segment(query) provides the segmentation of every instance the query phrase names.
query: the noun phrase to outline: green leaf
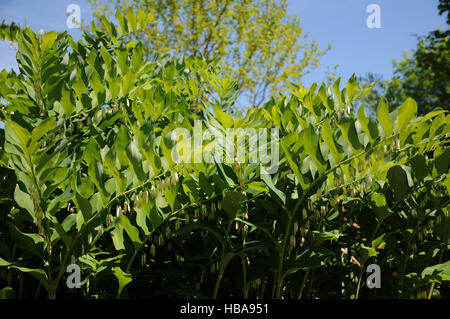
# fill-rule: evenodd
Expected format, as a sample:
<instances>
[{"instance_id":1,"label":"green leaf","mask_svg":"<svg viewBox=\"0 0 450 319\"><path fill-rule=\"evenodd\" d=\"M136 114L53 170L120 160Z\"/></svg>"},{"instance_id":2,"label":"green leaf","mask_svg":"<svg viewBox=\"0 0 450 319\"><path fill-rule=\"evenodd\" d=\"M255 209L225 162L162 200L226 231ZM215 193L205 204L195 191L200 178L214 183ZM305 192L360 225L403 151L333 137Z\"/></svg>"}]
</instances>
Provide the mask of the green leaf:
<instances>
[{"instance_id":1,"label":"green leaf","mask_svg":"<svg viewBox=\"0 0 450 319\"><path fill-rule=\"evenodd\" d=\"M364 111L364 105L361 105L357 115L357 118L363 130L367 135L368 136L371 143L374 143L375 139L379 136L378 128L376 124L371 118L367 118Z\"/></svg>"},{"instance_id":2,"label":"green leaf","mask_svg":"<svg viewBox=\"0 0 450 319\"><path fill-rule=\"evenodd\" d=\"M256 181L249 183L247 186L249 190L253 190L257 192L258 193L263 192L267 192L268 190L265 183Z\"/></svg>"},{"instance_id":3,"label":"green leaf","mask_svg":"<svg viewBox=\"0 0 450 319\"><path fill-rule=\"evenodd\" d=\"M67 89L65 85L63 85L61 91L61 99L59 103L60 103L64 110L65 115L68 116L75 110L75 106L72 102L71 95L72 95L72 91Z\"/></svg>"},{"instance_id":4,"label":"green leaf","mask_svg":"<svg viewBox=\"0 0 450 319\"><path fill-rule=\"evenodd\" d=\"M409 186L407 173L402 165L396 165L388 169L387 176L389 183L392 188L394 193L394 197L396 201L401 201L406 195L409 191Z\"/></svg>"},{"instance_id":5,"label":"green leaf","mask_svg":"<svg viewBox=\"0 0 450 319\"><path fill-rule=\"evenodd\" d=\"M136 78L136 76L132 69L128 69L127 73L123 76L121 86L123 96L127 95L135 84Z\"/></svg>"},{"instance_id":6,"label":"green leaf","mask_svg":"<svg viewBox=\"0 0 450 319\"><path fill-rule=\"evenodd\" d=\"M422 181L427 175L428 173L428 169L425 158L423 155L419 154L417 155L411 159L411 165L413 174L416 178L418 181Z\"/></svg>"},{"instance_id":7,"label":"green leaf","mask_svg":"<svg viewBox=\"0 0 450 319\"><path fill-rule=\"evenodd\" d=\"M1 290L0 291L0 299L16 299L16 295L12 287L6 287Z\"/></svg>"},{"instance_id":8,"label":"green leaf","mask_svg":"<svg viewBox=\"0 0 450 319\"><path fill-rule=\"evenodd\" d=\"M235 192L228 192L222 200L222 206L225 211L232 220L243 207L243 203L248 199L243 194L233 191Z\"/></svg>"},{"instance_id":9,"label":"green leaf","mask_svg":"<svg viewBox=\"0 0 450 319\"><path fill-rule=\"evenodd\" d=\"M84 220L87 221L91 217L92 213L92 207L88 199L87 199L82 196L77 192L75 194L75 199L74 201L78 209L82 212Z\"/></svg>"},{"instance_id":10,"label":"green leaf","mask_svg":"<svg viewBox=\"0 0 450 319\"><path fill-rule=\"evenodd\" d=\"M126 154L132 169L134 173L140 181L144 181L146 179L146 175L144 171L143 172L142 164L143 158L135 142L131 142L126 148Z\"/></svg>"},{"instance_id":11,"label":"green leaf","mask_svg":"<svg viewBox=\"0 0 450 319\"><path fill-rule=\"evenodd\" d=\"M397 124L400 132L404 131L408 124L414 117L417 111L417 105L414 99L410 98L407 98L404 103L400 106L400 109L397 118Z\"/></svg>"},{"instance_id":12,"label":"green leaf","mask_svg":"<svg viewBox=\"0 0 450 319\"><path fill-rule=\"evenodd\" d=\"M336 98L341 108L344 104L342 100L342 95L340 89L340 82L341 78L339 77L335 82L333 86L333 90L336 96Z\"/></svg>"},{"instance_id":13,"label":"green leaf","mask_svg":"<svg viewBox=\"0 0 450 319\"><path fill-rule=\"evenodd\" d=\"M136 223L146 236L151 233L150 232L147 225L147 215L143 207L137 207L135 208L136 212Z\"/></svg>"},{"instance_id":14,"label":"green leaf","mask_svg":"<svg viewBox=\"0 0 450 319\"><path fill-rule=\"evenodd\" d=\"M118 281L119 285L118 291L117 294L117 298L120 298L122 291L126 285L127 285L132 282L132 278L131 274L126 273L119 267L114 267L112 270Z\"/></svg>"},{"instance_id":15,"label":"green leaf","mask_svg":"<svg viewBox=\"0 0 450 319\"><path fill-rule=\"evenodd\" d=\"M321 133L322 133L322 137L326 145L330 150L332 152L334 159L335 157L336 162L340 162L343 156L343 152L339 150L338 146L335 141L333 136L333 132L328 121L325 121L322 126Z\"/></svg>"},{"instance_id":16,"label":"green leaf","mask_svg":"<svg viewBox=\"0 0 450 319\"><path fill-rule=\"evenodd\" d=\"M384 195L380 193L374 192L373 192L371 196L371 200L374 202L377 207L382 207L386 206L386 199Z\"/></svg>"},{"instance_id":17,"label":"green leaf","mask_svg":"<svg viewBox=\"0 0 450 319\"><path fill-rule=\"evenodd\" d=\"M321 173L325 170L325 162L320 151L319 140L320 138L318 134L316 134L314 127L310 124L303 132L304 144L306 153L313 159L318 168Z\"/></svg>"},{"instance_id":18,"label":"green leaf","mask_svg":"<svg viewBox=\"0 0 450 319\"><path fill-rule=\"evenodd\" d=\"M34 216L34 207L33 202L29 194L26 193L21 190L18 184L17 184L15 188L14 195L14 199L17 204L21 207L26 209L29 213L32 218L36 218Z\"/></svg>"},{"instance_id":19,"label":"green leaf","mask_svg":"<svg viewBox=\"0 0 450 319\"><path fill-rule=\"evenodd\" d=\"M263 174L262 173L261 178L269 188L278 198L284 205L286 202L286 196L281 190L277 189L272 180L272 179L271 175L267 174Z\"/></svg>"},{"instance_id":20,"label":"green leaf","mask_svg":"<svg viewBox=\"0 0 450 319\"><path fill-rule=\"evenodd\" d=\"M103 179L104 177L104 168L102 164L102 162L95 160L90 163L89 164L88 170L88 174L92 179L97 188L102 196L103 203L105 204L108 202L108 198L109 194L106 190Z\"/></svg>"},{"instance_id":21,"label":"green leaf","mask_svg":"<svg viewBox=\"0 0 450 319\"><path fill-rule=\"evenodd\" d=\"M207 178L203 172L200 172L199 175L199 183L200 187L205 193L208 197L212 195L214 192L214 188L209 182Z\"/></svg>"},{"instance_id":22,"label":"green leaf","mask_svg":"<svg viewBox=\"0 0 450 319\"><path fill-rule=\"evenodd\" d=\"M360 89L358 84L356 74L353 74L349 80L346 85L346 89L348 97L349 103L353 101L356 94Z\"/></svg>"},{"instance_id":23,"label":"green leaf","mask_svg":"<svg viewBox=\"0 0 450 319\"><path fill-rule=\"evenodd\" d=\"M0 267L6 267L11 265L12 263L9 262L0 257Z\"/></svg>"},{"instance_id":24,"label":"green leaf","mask_svg":"<svg viewBox=\"0 0 450 319\"><path fill-rule=\"evenodd\" d=\"M447 147L442 153L436 156L435 160L435 164L436 170L438 174L447 174L450 166L450 147ZM436 151L435 154L437 153Z\"/></svg>"},{"instance_id":25,"label":"green leaf","mask_svg":"<svg viewBox=\"0 0 450 319\"><path fill-rule=\"evenodd\" d=\"M115 249L119 251L121 250L125 250L123 234L123 228L118 225L117 224L111 232L111 235Z\"/></svg>"},{"instance_id":26,"label":"green leaf","mask_svg":"<svg viewBox=\"0 0 450 319\"><path fill-rule=\"evenodd\" d=\"M361 246L360 254L361 256L361 263L363 266L370 257L375 257L377 256L377 252L375 247L369 247L362 245Z\"/></svg>"},{"instance_id":27,"label":"green leaf","mask_svg":"<svg viewBox=\"0 0 450 319\"><path fill-rule=\"evenodd\" d=\"M24 152L26 150L26 146L30 138L30 133L24 128L17 123L11 120L7 120L6 123L5 127L5 131L11 131L11 129L14 135L15 135L17 139L16 140L21 147Z\"/></svg>"},{"instance_id":28,"label":"green leaf","mask_svg":"<svg viewBox=\"0 0 450 319\"><path fill-rule=\"evenodd\" d=\"M142 244L142 242L139 237L139 231L136 227L132 225L129 219L124 215L122 215L119 219L119 223L123 228L132 241L135 248L138 249Z\"/></svg>"},{"instance_id":29,"label":"green leaf","mask_svg":"<svg viewBox=\"0 0 450 319\"><path fill-rule=\"evenodd\" d=\"M13 265L11 265L10 268L13 268L18 270L22 272L30 274L33 277L41 282L41 283L45 288L48 292L50 286L46 272L42 269L33 269L21 266Z\"/></svg>"},{"instance_id":30,"label":"green leaf","mask_svg":"<svg viewBox=\"0 0 450 319\"><path fill-rule=\"evenodd\" d=\"M44 251L44 241L41 236L35 233L27 233L21 232L13 223L8 223L11 236L17 246L41 258L42 258Z\"/></svg>"},{"instance_id":31,"label":"green leaf","mask_svg":"<svg viewBox=\"0 0 450 319\"><path fill-rule=\"evenodd\" d=\"M354 119L352 118L343 118L338 124L338 125L341 130L343 134L344 139L347 141L354 150L358 150L362 148L363 147L360 142L358 136L355 125Z\"/></svg>"},{"instance_id":32,"label":"green leaf","mask_svg":"<svg viewBox=\"0 0 450 319\"><path fill-rule=\"evenodd\" d=\"M50 131L55 128L56 122L56 120L53 116L52 118L48 118L43 120L39 125L32 130L31 135L31 144L37 143L41 137L45 135Z\"/></svg>"},{"instance_id":33,"label":"green leaf","mask_svg":"<svg viewBox=\"0 0 450 319\"><path fill-rule=\"evenodd\" d=\"M285 270L281 280L283 280L289 275L293 274L300 270L310 269L314 269L320 267L324 259L329 256L333 255L332 251L326 248L307 248L294 257L296 258L288 261L285 266Z\"/></svg>"},{"instance_id":34,"label":"green leaf","mask_svg":"<svg viewBox=\"0 0 450 319\"><path fill-rule=\"evenodd\" d=\"M389 117L389 108L387 103L384 97L381 97L381 99L378 105L377 110L377 118L384 130L384 134L386 137L391 135L393 131L393 125L390 120Z\"/></svg>"},{"instance_id":35,"label":"green leaf","mask_svg":"<svg viewBox=\"0 0 450 319\"><path fill-rule=\"evenodd\" d=\"M430 277L435 278L437 277L439 281L450 281L450 261L447 261L447 262L431 266L424 269L422 273L422 278Z\"/></svg>"},{"instance_id":36,"label":"green leaf","mask_svg":"<svg viewBox=\"0 0 450 319\"><path fill-rule=\"evenodd\" d=\"M126 17L128 21L129 27L130 25L130 30L131 32L135 31L137 26L136 15L132 7L131 6L127 8Z\"/></svg>"},{"instance_id":37,"label":"green leaf","mask_svg":"<svg viewBox=\"0 0 450 319\"><path fill-rule=\"evenodd\" d=\"M47 33L42 37L41 46L42 53L43 52L45 52L49 50L53 45L57 37L57 33L55 31L51 31Z\"/></svg>"}]
</instances>

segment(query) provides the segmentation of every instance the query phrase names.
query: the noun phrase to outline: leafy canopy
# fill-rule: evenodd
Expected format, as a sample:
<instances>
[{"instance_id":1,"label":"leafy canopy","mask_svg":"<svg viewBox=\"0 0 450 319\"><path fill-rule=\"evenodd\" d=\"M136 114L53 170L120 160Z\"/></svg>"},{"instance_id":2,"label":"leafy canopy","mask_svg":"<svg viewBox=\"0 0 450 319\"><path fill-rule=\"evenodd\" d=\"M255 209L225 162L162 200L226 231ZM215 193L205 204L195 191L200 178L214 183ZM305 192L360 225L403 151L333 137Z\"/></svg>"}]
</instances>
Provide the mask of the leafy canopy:
<instances>
[{"instance_id":1,"label":"leafy canopy","mask_svg":"<svg viewBox=\"0 0 450 319\"><path fill-rule=\"evenodd\" d=\"M123 12L128 11L130 15L140 9L147 14L154 17L154 22L133 35L137 39L144 44L146 56L161 56L168 54L175 57L182 55L201 55L208 59L222 59L222 75L238 79L241 91L253 105L259 105L290 81L298 82L312 68L317 67L319 57L324 53L314 40L309 40L300 24L300 17L287 14L287 1L263 0L252 1L244 0L205 1L193 0L171 1L133 1L133 9L127 7L130 2L121 0L107 1L91 0L97 20L106 12L113 18L115 9L119 9Z\"/></svg>"},{"instance_id":2,"label":"leafy canopy","mask_svg":"<svg viewBox=\"0 0 450 319\"><path fill-rule=\"evenodd\" d=\"M363 106L356 113L355 105L371 90L361 88L354 75L342 87L339 79L331 86L313 84L309 89L291 82L290 88L245 113L236 109L237 80L220 75L220 65L199 56L147 60L143 43L128 40L130 35L146 28L153 20L141 10L137 14L116 12L118 26L101 17L102 28L95 25L77 42L66 32L38 32L5 23L0 26L0 37L17 43L19 72L2 70L0 74L0 120L6 124L0 131L0 237L1 297L30 298L34 297L137 298L160 296L186 297L299 298L345 298L374 297L373 290L365 289L362 275L366 266L374 262L382 266L385 285L376 294L385 298L430 295L449 282L450 206L449 149L443 146L450 133L450 114L442 110L417 116L418 105L410 97L392 112L385 98L380 98L376 111L376 120L367 116ZM198 129L225 132L230 129L278 130L278 134L263 142L267 152L279 150L278 170L269 174L261 174L261 162L250 161L248 154L240 161L176 162L172 156L185 141L175 141L171 133L180 127L192 135ZM65 284L66 268L74 263L82 267L81 289L72 292ZM206 137L193 154L213 148L216 141ZM249 144L256 138L254 134L238 143Z\"/></svg>"}]
</instances>

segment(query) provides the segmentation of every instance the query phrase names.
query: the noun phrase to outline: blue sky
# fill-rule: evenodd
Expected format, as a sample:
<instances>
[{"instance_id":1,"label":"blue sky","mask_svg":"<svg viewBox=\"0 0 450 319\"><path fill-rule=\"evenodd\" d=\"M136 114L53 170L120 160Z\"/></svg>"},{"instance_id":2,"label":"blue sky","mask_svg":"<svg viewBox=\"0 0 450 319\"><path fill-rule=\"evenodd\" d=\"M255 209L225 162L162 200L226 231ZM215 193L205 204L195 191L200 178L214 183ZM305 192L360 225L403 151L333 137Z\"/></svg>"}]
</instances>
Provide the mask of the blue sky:
<instances>
[{"instance_id":1,"label":"blue sky","mask_svg":"<svg viewBox=\"0 0 450 319\"><path fill-rule=\"evenodd\" d=\"M446 29L447 25L443 16L439 16L437 8L438 0L289 0L289 13L300 15L301 24L308 33L311 39L316 39L323 49L328 44L332 44L332 49L320 59L320 67L305 77L305 84L323 80L328 66L340 65L336 73L344 79L348 79L353 74L362 75L368 72L377 73L388 79L392 76L392 58L402 59L404 49L410 50L415 48L417 41L413 34L424 35L439 27ZM370 13L366 13L367 6L373 3L379 5L381 10L381 29L369 29L366 25L366 21Z\"/></svg>"},{"instance_id":2,"label":"blue sky","mask_svg":"<svg viewBox=\"0 0 450 319\"><path fill-rule=\"evenodd\" d=\"M387 78L392 77L392 58L401 58L404 50L415 49L416 41L413 34L422 35L439 27L447 28L444 17L438 15L437 5L439 0L289 0L288 14L298 14L301 19L301 25L309 35L309 39L316 39L322 48L326 48L331 43L332 49L320 59L320 66L305 77L304 82L308 87L314 81L320 82L324 80L327 66L339 65L336 73L346 80L354 73L362 75L368 72L378 73ZM15 21L22 25L26 23L35 31L40 29L61 31L67 29L66 22L66 8L70 3L78 4L81 8L81 14L84 21L89 21L92 10L87 0L0 0L0 20ZM366 25L366 20L369 15L366 11L367 6L372 3L378 4L381 9L381 29L369 29ZM7 43L0 41L0 70L4 68L9 69L15 65L15 51L10 49ZM68 31L75 37L79 37L81 33L75 28Z\"/></svg>"}]
</instances>

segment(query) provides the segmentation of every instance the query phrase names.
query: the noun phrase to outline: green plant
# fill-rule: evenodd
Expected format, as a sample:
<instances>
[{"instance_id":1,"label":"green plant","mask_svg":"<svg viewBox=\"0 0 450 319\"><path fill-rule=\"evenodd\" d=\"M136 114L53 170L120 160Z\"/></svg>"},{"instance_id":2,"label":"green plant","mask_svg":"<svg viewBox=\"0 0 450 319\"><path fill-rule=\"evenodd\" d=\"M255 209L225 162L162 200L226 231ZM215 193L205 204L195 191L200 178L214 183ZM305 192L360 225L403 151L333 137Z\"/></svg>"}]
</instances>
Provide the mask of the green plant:
<instances>
[{"instance_id":1,"label":"green plant","mask_svg":"<svg viewBox=\"0 0 450 319\"><path fill-rule=\"evenodd\" d=\"M109 17L113 17L117 8L126 13L129 22L138 11L154 16L154 21L138 32L133 33L131 37L137 39L144 44L146 55L150 57L189 55L203 56L207 59L221 59L221 74L238 80L241 96L254 105L261 105L269 96L276 94L289 81L298 81L312 69L318 66L318 59L329 49L321 50L315 40L310 40L300 24L300 18L289 14L287 1L260 0L248 1L200 1L196 0L168 1L134 1L131 8L128 1L118 0L108 2L89 0L93 7L96 20L102 26L101 18L107 12ZM123 19L119 16L117 21L122 23Z\"/></svg>"},{"instance_id":2,"label":"green plant","mask_svg":"<svg viewBox=\"0 0 450 319\"><path fill-rule=\"evenodd\" d=\"M119 27L104 19L101 30L94 25L77 43L66 33L34 33L29 29L3 23L0 38L17 42L20 73L2 71L0 75L1 120L6 126L0 132L0 203L2 211L0 227L0 260L2 295L22 298L45 297L42 286L50 297L118 298L173 297L310 298L388 298L441 295L448 296L443 283L449 281L449 149L443 146L449 133L449 113L438 111L416 118L417 104L410 98L391 114L383 97L377 107L377 120L366 117L361 107L355 115L354 104L371 90L361 89L353 76L341 90L339 80L331 87L313 85L308 89L292 84L291 90L243 113L233 107L239 90L236 82L220 75L220 69L216 62L197 57L146 61L142 44L126 40L128 35L150 23L144 14L138 14L136 20L123 18ZM229 129L279 129L279 135L268 144L269 151L278 144L280 153L277 170L272 174L261 174L261 164L250 160L248 153L242 161L237 158L230 162L174 161L174 150L182 151L186 141L173 139L171 133L181 127L193 135L198 127L224 133ZM378 263L382 270L382 289L366 290L364 279L366 265ZM72 263L80 264L82 271L82 289L71 291L64 282L67 266ZM214 148L218 141L207 139L193 153Z\"/></svg>"}]
</instances>

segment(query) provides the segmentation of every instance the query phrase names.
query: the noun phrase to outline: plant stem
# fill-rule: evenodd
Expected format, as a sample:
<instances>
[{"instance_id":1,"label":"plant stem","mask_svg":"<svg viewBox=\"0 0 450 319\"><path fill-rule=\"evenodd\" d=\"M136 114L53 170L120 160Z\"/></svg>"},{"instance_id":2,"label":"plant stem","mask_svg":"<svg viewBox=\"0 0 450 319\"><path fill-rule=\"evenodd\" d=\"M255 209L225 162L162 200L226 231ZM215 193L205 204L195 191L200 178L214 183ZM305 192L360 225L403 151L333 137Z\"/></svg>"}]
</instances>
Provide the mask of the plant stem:
<instances>
[{"instance_id":1,"label":"plant stem","mask_svg":"<svg viewBox=\"0 0 450 319\"><path fill-rule=\"evenodd\" d=\"M279 251L279 258L277 276L277 286L275 299L280 299L281 297L281 288L283 280L282 281L283 270L284 258L286 247L287 242L289 239L290 230L293 218L292 214L288 211L288 221L282 244L281 251Z\"/></svg>"},{"instance_id":2,"label":"plant stem","mask_svg":"<svg viewBox=\"0 0 450 319\"><path fill-rule=\"evenodd\" d=\"M361 287L362 275L364 267L364 264L361 264L360 271L358 279L357 289L356 290L355 299L358 299L359 295L360 287Z\"/></svg>"},{"instance_id":3,"label":"plant stem","mask_svg":"<svg viewBox=\"0 0 450 319\"><path fill-rule=\"evenodd\" d=\"M241 256L242 265L243 277L243 293L244 299L248 299L247 279L246 262L244 256Z\"/></svg>"},{"instance_id":4,"label":"plant stem","mask_svg":"<svg viewBox=\"0 0 450 319\"><path fill-rule=\"evenodd\" d=\"M299 299L303 298L302 297L303 292L305 287L307 278L309 275L310 270L309 267L306 271L302 280L302 283L299 291L298 298Z\"/></svg>"},{"instance_id":5,"label":"plant stem","mask_svg":"<svg viewBox=\"0 0 450 319\"><path fill-rule=\"evenodd\" d=\"M431 299L433 291L435 286L435 282L433 282L431 286L428 294L427 299ZM443 252L445 252L441 249L439 258L438 263L439 265L442 261L443 257Z\"/></svg>"}]
</instances>

